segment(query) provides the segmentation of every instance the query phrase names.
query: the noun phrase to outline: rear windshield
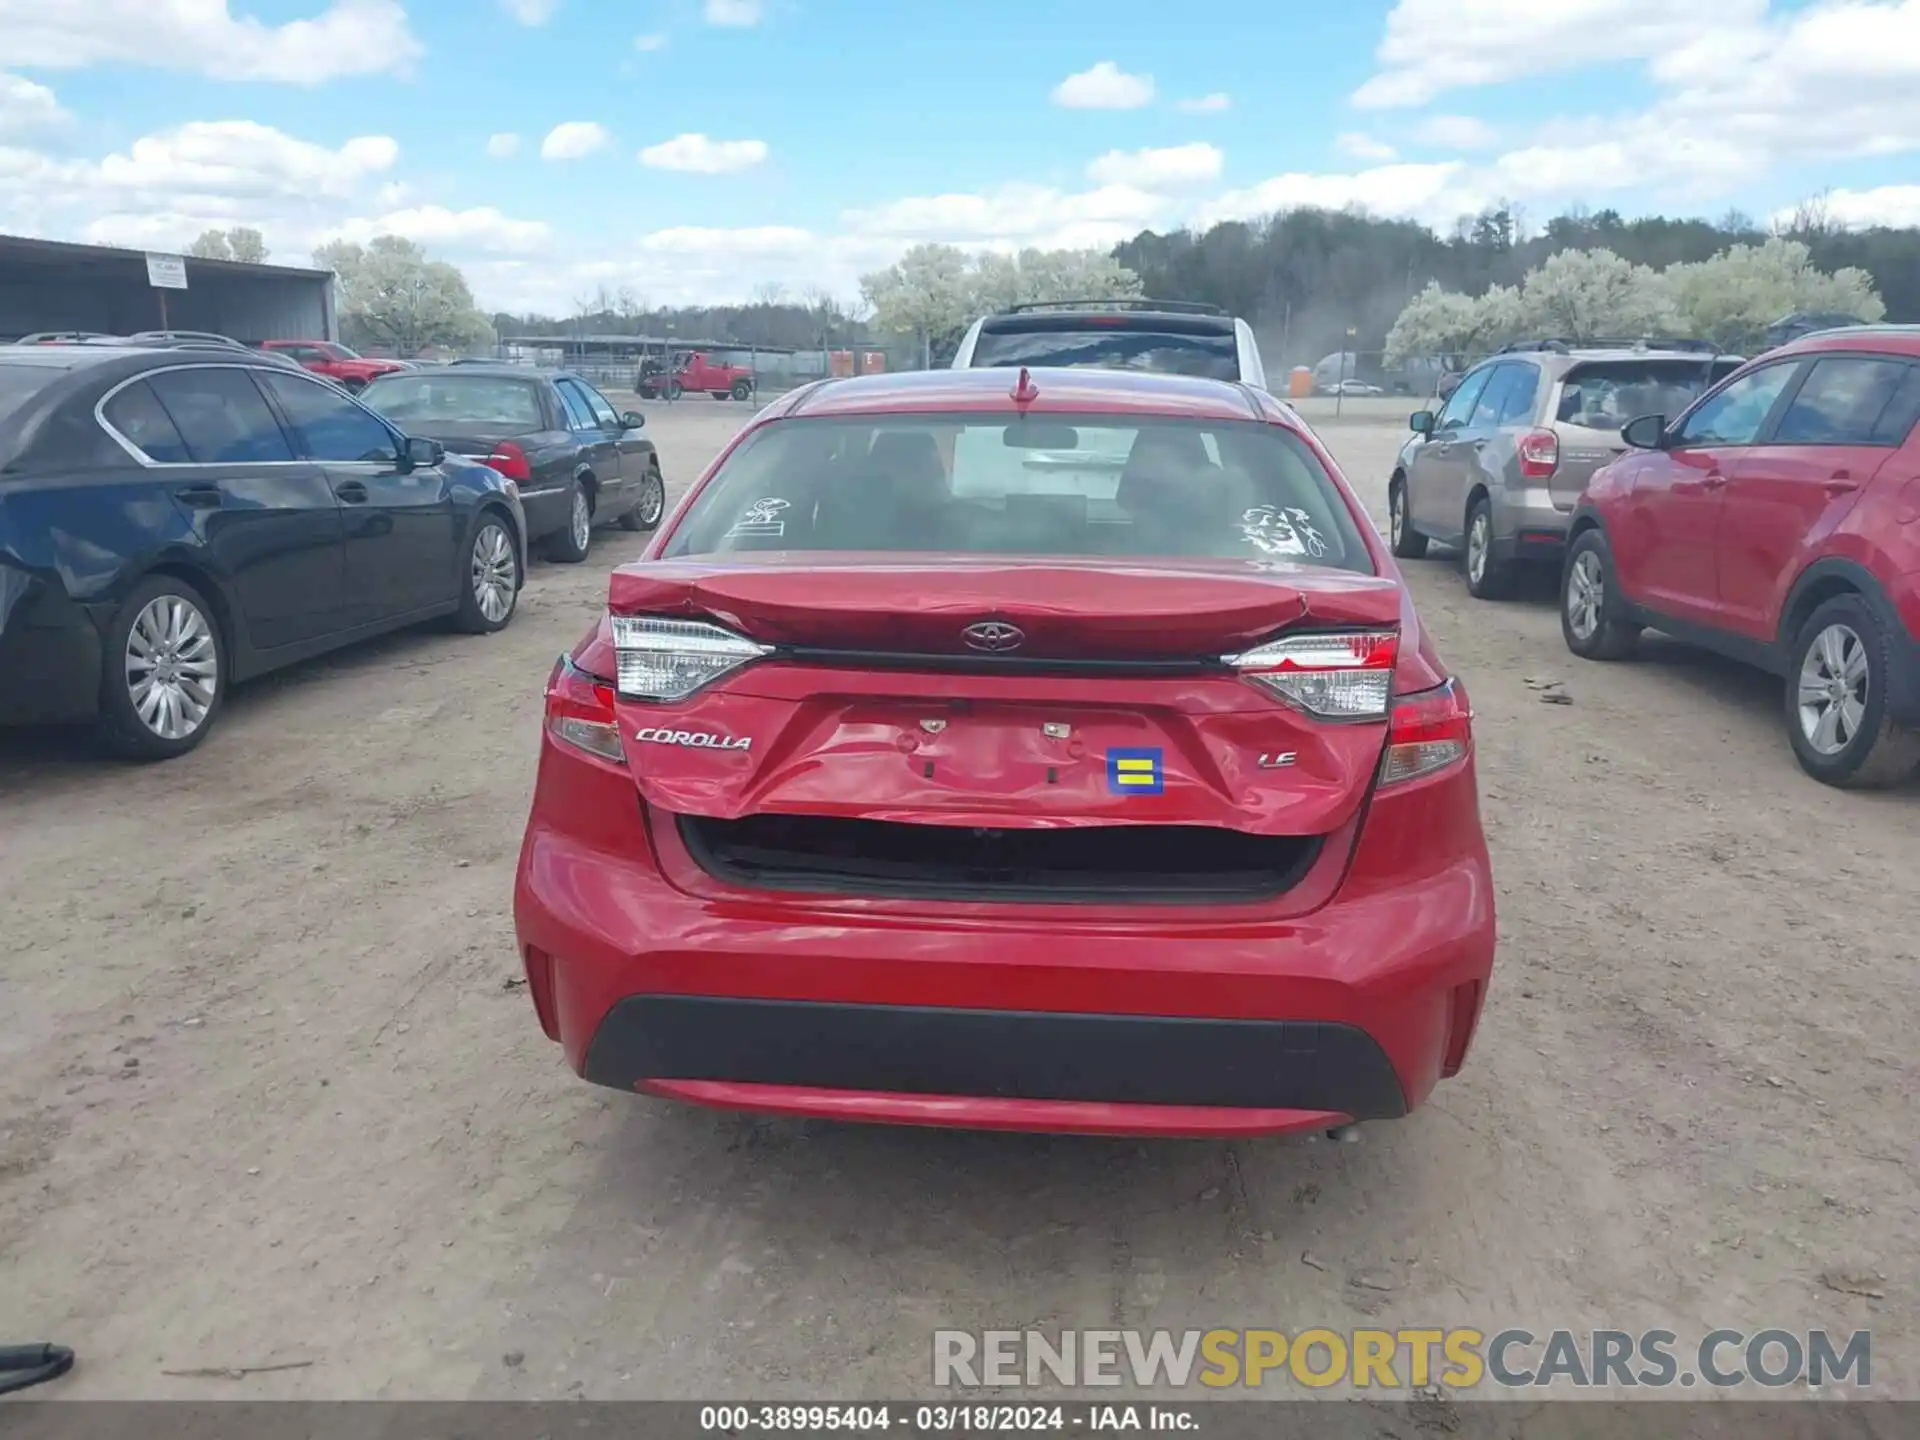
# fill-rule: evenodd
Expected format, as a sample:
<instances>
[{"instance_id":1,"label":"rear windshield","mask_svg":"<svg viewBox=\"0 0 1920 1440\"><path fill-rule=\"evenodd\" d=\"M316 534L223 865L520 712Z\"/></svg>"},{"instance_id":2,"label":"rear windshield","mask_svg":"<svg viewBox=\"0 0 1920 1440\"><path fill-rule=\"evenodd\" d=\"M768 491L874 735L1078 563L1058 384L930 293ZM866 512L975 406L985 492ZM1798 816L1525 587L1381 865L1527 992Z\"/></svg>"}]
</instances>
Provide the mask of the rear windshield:
<instances>
[{"instance_id":1,"label":"rear windshield","mask_svg":"<svg viewBox=\"0 0 1920 1440\"><path fill-rule=\"evenodd\" d=\"M1178 334L1138 329L1091 327L1071 330L1055 329L995 333L985 330L978 338L972 362L974 367L999 368L1016 366L1137 370L1234 381L1240 378L1235 337L1231 334Z\"/></svg>"},{"instance_id":2,"label":"rear windshield","mask_svg":"<svg viewBox=\"0 0 1920 1440\"><path fill-rule=\"evenodd\" d=\"M37 392L66 372L62 368L50 366L26 365L8 365L0 362L0 422L22 407Z\"/></svg>"},{"instance_id":3,"label":"rear windshield","mask_svg":"<svg viewBox=\"0 0 1920 1440\"><path fill-rule=\"evenodd\" d=\"M1574 366L1563 378L1557 421L1597 430L1614 431L1638 416L1656 414L1675 417L1710 386L1739 367L1740 361L1731 358L1715 360L1632 360L1595 362Z\"/></svg>"},{"instance_id":4,"label":"rear windshield","mask_svg":"<svg viewBox=\"0 0 1920 1440\"><path fill-rule=\"evenodd\" d=\"M1119 417L926 416L779 421L751 435L700 493L665 550L668 557L758 551L878 551L1136 557L1205 557L1325 566L1372 574L1373 565L1334 482L1302 439L1283 428L1251 422L1119 421Z\"/></svg>"},{"instance_id":5,"label":"rear windshield","mask_svg":"<svg viewBox=\"0 0 1920 1440\"><path fill-rule=\"evenodd\" d=\"M414 373L378 378L363 389L361 400L396 422L429 423L439 421L451 424L511 428L522 434L545 428L537 391L532 382L507 377Z\"/></svg>"}]
</instances>

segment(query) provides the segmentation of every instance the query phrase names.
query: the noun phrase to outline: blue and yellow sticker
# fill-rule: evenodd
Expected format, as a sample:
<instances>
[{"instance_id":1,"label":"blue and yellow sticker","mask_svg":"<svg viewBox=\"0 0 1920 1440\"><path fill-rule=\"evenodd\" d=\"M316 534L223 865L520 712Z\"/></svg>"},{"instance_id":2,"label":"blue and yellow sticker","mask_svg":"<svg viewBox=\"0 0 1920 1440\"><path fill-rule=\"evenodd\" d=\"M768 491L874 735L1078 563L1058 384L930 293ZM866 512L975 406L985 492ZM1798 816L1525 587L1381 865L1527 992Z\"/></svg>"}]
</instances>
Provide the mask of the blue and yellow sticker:
<instances>
[{"instance_id":1,"label":"blue and yellow sticker","mask_svg":"<svg viewBox=\"0 0 1920 1440\"><path fill-rule=\"evenodd\" d=\"M1164 789L1163 751L1158 748L1124 748L1107 751L1107 772L1110 791L1117 794L1161 794Z\"/></svg>"}]
</instances>

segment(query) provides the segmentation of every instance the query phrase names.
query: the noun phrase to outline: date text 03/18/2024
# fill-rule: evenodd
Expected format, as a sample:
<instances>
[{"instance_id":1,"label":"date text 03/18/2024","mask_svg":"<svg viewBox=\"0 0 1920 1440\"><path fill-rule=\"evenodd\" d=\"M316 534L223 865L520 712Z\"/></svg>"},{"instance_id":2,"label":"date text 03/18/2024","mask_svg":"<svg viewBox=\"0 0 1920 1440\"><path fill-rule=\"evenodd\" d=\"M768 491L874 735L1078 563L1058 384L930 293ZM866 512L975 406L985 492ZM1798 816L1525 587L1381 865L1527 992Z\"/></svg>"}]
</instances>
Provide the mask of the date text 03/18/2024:
<instances>
[{"instance_id":1,"label":"date text 03/18/2024","mask_svg":"<svg viewBox=\"0 0 1920 1440\"><path fill-rule=\"evenodd\" d=\"M734 1405L702 1406L699 1430L710 1435L741 1435L757 1433L888 1432L896 1429L911 1434L1038 1432L1193 1431L1200 1427L1192 1409L1155 1404L935 1404L912 1405L834 1404Z\"/></svg>"}]
</instances>

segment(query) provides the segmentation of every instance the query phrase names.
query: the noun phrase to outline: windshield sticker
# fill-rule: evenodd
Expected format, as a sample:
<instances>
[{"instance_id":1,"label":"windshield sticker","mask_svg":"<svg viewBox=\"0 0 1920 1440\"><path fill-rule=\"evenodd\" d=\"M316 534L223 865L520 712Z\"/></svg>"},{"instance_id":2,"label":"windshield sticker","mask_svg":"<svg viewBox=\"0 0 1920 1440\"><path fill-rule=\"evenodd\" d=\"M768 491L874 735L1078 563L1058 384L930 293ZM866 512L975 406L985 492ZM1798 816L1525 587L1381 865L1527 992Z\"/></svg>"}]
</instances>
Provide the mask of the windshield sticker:
<instances>
[{"instance_id":1,"label":"windshield sticker","mask_svg":"<svg viewBox=\"0 0 1920 1440\"><path fill-rule=\"evenodd\" d=\"M741 515L725 536L729 539L744 537L784 537L784 520L781 514L790 506L787 500L775 497L766 497L754 501Z\"/></svg>"},{"instance_id":2,"label":"windshield sticker","mask_svg":"<svg viewBox=\"0 0 1920 1440\"><path fill-rule=\"evenodd\" d=\"M1267 555L1303 555L1316 558L1325 556L1328 548L1325 539L1313 525L1307 512L1296 507L1258 506L1244 512L1241 524L1243 539Z\"/></svg>"}]
</instances>

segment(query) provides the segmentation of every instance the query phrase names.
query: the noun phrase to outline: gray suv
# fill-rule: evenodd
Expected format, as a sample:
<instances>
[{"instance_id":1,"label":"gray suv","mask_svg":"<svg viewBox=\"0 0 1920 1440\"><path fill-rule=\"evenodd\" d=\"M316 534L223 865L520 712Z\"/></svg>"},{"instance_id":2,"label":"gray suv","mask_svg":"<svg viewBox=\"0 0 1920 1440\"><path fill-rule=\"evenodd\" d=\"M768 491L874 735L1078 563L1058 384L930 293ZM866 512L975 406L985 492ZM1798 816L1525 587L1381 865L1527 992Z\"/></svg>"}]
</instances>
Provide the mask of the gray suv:
<instances>
[{"instance_id":1,"label":"gray suv","mask_svg":"<svg viewBox=\"0 0 1920 1440\"><path fill-rule=\"evenodd\" d=\"M1591 474L1629 449L1618 433L1626 422L1642 414L1678 415L1700 393L1744 363L1704 341L1534 341L1513 343L1465 373L1438 413L1423 410L1410 418L1413 435L1401 451L1389 483L1390 535L1395 556L1419 559L1433 540L1464 550L1468 588L1477 598L1498 598L1509 591L1520 563L1560 560L1573 508Z\"/></svg>"}]
</instances>

